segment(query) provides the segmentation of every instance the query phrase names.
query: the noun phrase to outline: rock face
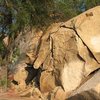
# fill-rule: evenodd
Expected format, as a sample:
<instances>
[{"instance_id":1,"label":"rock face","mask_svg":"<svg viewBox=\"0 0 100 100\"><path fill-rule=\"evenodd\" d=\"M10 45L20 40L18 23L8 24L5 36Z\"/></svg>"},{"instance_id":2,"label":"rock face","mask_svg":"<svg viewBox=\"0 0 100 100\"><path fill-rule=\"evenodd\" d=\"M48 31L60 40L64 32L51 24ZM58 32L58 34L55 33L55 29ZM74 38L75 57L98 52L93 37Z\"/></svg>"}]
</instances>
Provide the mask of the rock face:
<instances>
[{"instance_id":1,"label":"rock face","mask_svg":"<svg viewBox=\"0 0 100 100\"><path fill-rule=\"evenodd\" d=\"M77 32L78 34L87 46L94 56L96 60L100 63L100 44L99 46L100 42L100 33L99 35L100 30L99 25L100 27L100 19L99 21L100 15L100 7L97 7L95 10L95 8L88 11L89 12L83 13L85 14L81 16L83 17L79 16L79 21L78 19L74 19L77 20L76 24L77 25L75 26L80 28L77 28Z\"/></svg>"},{"instance_id":2,"label":"rock face","mask_svg":"<svg viewBox=\"0 0 100 100\"><path fill-rule=\"evenodd\" d=\"M70 95L73 96L80 93L84 91L93 90L99 94L100 96L100 70L98 71L97 72L91 79L90 79L77 89Z\"/></svg>"},{"instance_id":3,"label":"rock face","mask_svg":"<svg viewBox=\"0 0 100 100\"><path fill-rule=\"evenodd\" d=\"M55 77L53 76L51 72L44 72L41 74L40 81L40 89L42 93L46 92L51 91L56 87L55 81Z\"/></svg>"},{"instance_id":4,"label":"rock face","mask_svg":"<svg viewBox=\"0 0 100 100\"><path fill-rule=\"evenodd\" d=\"M84 65L86 65L85 70L86 68L86 73L87 75L97 68L97 65L99 69L100 65L100 64L96 64L99 63L100 63L100 54L99 56L100 50L100 44L99 46L100 42L99 44L100 41L99 36L100 38L100 33L99 35L100 30L99 25L100 27L100 19L99 21L100 13L100 6L98 6L94 8L89 10L78 16L63 24L67 27L69 27L69 23L72 27L74 25L77 35L79 38L77 42L78 42L78 49L80 50L78 50L81 57L85 60L86 64ZM87 55L89 56L86 56Z\"/></svg>"},{"instance_id":5,"label":"rock face","mask_svg":"<svg viewBox=\"0 0 100 100\"><path fill-rule=\"evenodd\" d=\"M40 90L43 92L49 92L55 88L57 86L61 86L64 90L67 93L71 92L77 88L78 87L79 87L83 80L91 73L97 69L99 69L100 67L100 33L100 6L98 6L68 21L64 23L57 23L53 24L48 28L46 32L39 31L39 32L34 31L34 35L31 35L31 39L28 37L29 40L26 41L23 46L24 46L22 49L21 44L20 42L19 48L21 48L21 52L22 52L24 47L27 48L24 50L24 52L29 58L29 63L32 63L34 68L36 69L40 68L46 71L41 71L41 74L39 79L40 85ZM60 91L58 91L57 95L59 95L59 92L62 91L61 89ZM27 36L28 35L25 35L25 39ZM19 79L16 78L16 80L20 80ZM23 77L21 80L24 80Z\"/></svg>"},{"instance_id":6,"label":"rock face","mask_svg":"<svg viewBox=\"0 0 100 100\"><path fill-rule=\"evenodd\" d=\"M28 74L26 70L25 72L24 66L26 66L26 64L25 63L21 63L18 65L16 66L19 67L17 71L14 75L14 80L18 82L18 85L15 85L15 89L18 91L24 90L26 88L25 79L26 79Z\"/></svg>"}]
</instances>

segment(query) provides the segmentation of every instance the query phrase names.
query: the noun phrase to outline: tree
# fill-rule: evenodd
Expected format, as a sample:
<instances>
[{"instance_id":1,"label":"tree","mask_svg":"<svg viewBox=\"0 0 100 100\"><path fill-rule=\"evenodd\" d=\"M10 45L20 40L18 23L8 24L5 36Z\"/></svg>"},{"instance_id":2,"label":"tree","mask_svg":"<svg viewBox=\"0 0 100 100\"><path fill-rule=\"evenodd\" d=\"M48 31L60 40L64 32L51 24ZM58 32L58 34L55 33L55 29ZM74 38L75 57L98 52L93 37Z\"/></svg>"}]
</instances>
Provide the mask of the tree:
<instances>
[{"instance_id":1,"label":"tree","mask_svg":"<svg viewBox=\"0 0 100 100\"><path fill-rule=\"evenodd\" d=\"M100 5L100 0L85 0L85 4L86 10L87 10L93 7Z\"/></svg>"}]
</instances>

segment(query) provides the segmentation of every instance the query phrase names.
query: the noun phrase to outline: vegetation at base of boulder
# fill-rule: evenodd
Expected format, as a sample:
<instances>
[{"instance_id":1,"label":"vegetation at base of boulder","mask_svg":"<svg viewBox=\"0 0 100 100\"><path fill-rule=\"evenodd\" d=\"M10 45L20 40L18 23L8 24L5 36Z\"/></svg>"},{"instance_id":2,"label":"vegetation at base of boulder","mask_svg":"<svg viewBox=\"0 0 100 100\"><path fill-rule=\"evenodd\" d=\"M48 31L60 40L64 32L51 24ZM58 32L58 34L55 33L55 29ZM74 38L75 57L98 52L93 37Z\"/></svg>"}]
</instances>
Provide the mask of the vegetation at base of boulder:
<instances>
[{"instance_id":1,"label":"vegetation at base of boulder","mask_svg":"<svg viewBox=\"0 0 100 100\"><path fill-rule=\"evenodd\" d=\"M15 63L18 59L19 55L20 57L20 52L19 48L16 47L13 52L11 60L12 63Z\"/></svg>"},{"instance_id":2,"label":"vegetation at base of boulder","mask_svg":"<svg viewBox=\"0 0 100 100\"><path fill-rule=\"evenodd\" d=\"M7 76L8 75L4 76L1 78L0 79L0 87L6 88L7 86Z\"/></svg>"}]
</instances>

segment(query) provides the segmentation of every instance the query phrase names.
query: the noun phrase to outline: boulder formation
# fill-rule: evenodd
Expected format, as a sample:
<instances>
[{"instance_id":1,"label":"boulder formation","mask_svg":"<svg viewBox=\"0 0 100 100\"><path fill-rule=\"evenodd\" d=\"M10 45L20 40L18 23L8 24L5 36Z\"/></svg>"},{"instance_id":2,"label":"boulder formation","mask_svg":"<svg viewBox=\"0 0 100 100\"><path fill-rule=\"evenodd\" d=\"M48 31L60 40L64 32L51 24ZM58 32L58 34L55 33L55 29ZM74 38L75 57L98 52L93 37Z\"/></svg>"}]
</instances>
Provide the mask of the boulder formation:
<instances>
[{"instance_id":1,"label":"boulder formation","mask_svg":"<svg viewBox=\"0 0 100 100\"><path fill-rule=\"evenodd\" d=\"M21 65L14 75L16 81L20 81L20 85L21 83L24 87L28 87L24 83L25 79L20 77L19 70L21 67L25 68L26 67L25 63L27 62L33 64L34 69L41 69L41 71L39 71L39 78L37 78L39 82L38 86L41 92L46 93L51 93L55 88L60 86L61 90L59 88L57 95L59 95L59 92L63 91L65 93L61 95L64 95L70 93L81 85L81 84L91 73L100 68L100 18L100 6L96 6L98 7L93 8L66 22L56 23L52 24L45 32L38 30L38 31L34 29L30 32L25 32L28 34L19 34L19 35L15 41L15 45L20 49L20 57L23 52L26 56L26 59L29 59L23 61L24 65L24 67L22 67L21 62L15 65L17 66ZM26 76L26 72L24 68L23 70L24 75L20 74L23 76ZM22 80L23 80L22 83L21 82L18 77Z\"/></svg>"}]
</instances>

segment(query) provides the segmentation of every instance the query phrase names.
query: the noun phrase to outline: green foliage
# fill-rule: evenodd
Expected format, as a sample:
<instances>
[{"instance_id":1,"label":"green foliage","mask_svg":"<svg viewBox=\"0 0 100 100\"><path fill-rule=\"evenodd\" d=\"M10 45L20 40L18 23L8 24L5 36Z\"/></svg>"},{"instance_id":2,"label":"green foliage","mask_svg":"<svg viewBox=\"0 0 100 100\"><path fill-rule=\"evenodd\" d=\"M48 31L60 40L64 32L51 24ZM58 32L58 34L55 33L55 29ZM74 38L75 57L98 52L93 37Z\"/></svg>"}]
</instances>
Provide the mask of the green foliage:
<instances>
[{"instance_id":1,"label":"green foliage","mask_svg":"<svg viewBox=\"0 0 100 100\"><path fill-rule=\"evenodd\" d=\"M12 59L11 58L12 63L15 63L18 59L19 55L20 57L20 52L19 48L15 48L13 52Z\"/></svg>"},{"instance_id":2,"label":"green foliage","mask_svg":"<svg viewBox=\"0 0 100 100\"><path fill-rule=\"evenodd\" d=\"M86 10L92 8L92 7L100 5L100 0L85 0L85 2Z\"/></svg>"},{"instance_id":3,"label":"green foliage","mask_svg":"<svg viewBox=\"0 0 100 100\"><path fill-rule=\"evenodd\" d=\"M0 52L4 50L4 47L2 41L0 41Z\"/></svg>"},{"instance_id":4,"label":"green foliage","mask_svg":"<svg viewBox=\"0 0 100 100\"><path fill-rule=\"evenodd\" d=\"M3 58L2 60L3 52L5 50L2 40L0 42L0 66L3 62Z\"/></svg>"},{"instance_id":5,"label":"green foliage","mask_svg":"<svg viewBox=\"0 0 100 100\"><path fill-rule=\"evenodd\" d=\"M4 77L0 78L0 86L5 87L7 86L7 76L2 76Z\"/></svg>"},{"instance_id":6,"label":"green foliage","mask_svg":"<svg viewBox=\"0 0 100 100\"><path fill-rule=\"evenodd\" d=\"M80 1L78 0L79 1L75 0L68 0L70 1L66 0L59 0L59 2L56 0L57 2L56 1L58 8L58 9L60 12L64 12L63 13L66 18L67 19L71 18L77 15L79 11L78 12L78 8L77 5L78 7L77 3L77 1L79 5L80 3Z\"/></svg>"}]
</instances>

